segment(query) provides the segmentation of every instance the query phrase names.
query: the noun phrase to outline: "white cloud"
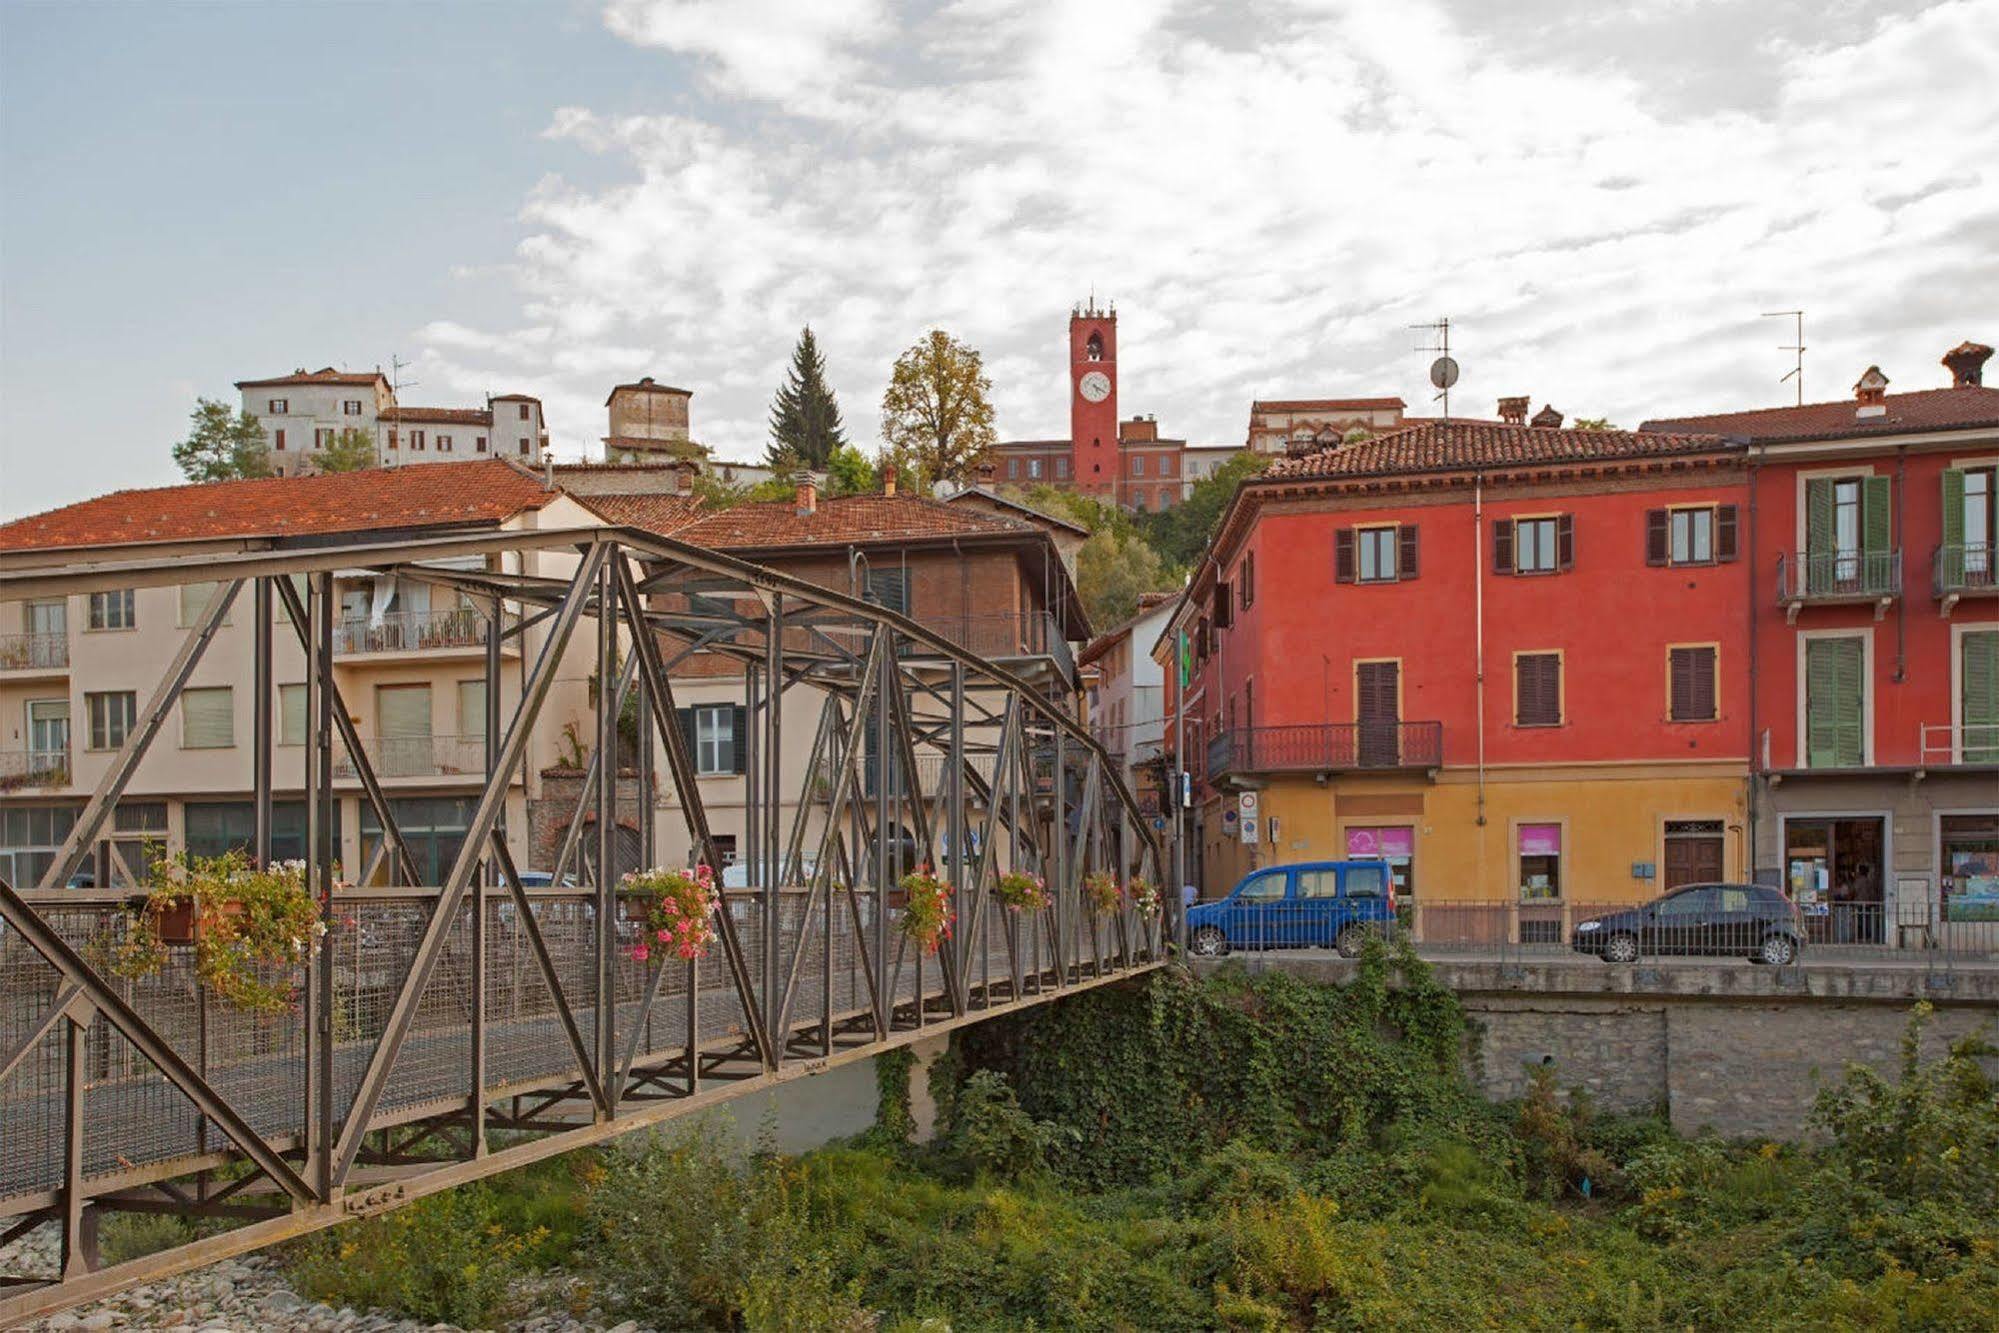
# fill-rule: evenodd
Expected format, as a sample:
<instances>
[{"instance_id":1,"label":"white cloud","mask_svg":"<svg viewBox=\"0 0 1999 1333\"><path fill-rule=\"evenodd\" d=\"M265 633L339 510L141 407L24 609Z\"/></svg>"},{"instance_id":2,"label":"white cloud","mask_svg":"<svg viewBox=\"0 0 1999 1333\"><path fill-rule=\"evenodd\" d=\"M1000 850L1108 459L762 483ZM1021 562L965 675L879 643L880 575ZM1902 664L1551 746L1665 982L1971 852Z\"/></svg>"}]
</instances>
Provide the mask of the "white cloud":
<instances>
[{"instance_id":1,"label":"white cloud","mask_svg":"<svg viewBox=\"0 0 1999 1333\"><path fill-rule=\"evenodd\" d=\"M585 187L551 175L528 194L514 268L525 295L518 329L493 333L443 321L424 331L436 381L538 378L561 444L573 454L602 432L601 397L612 379L645 370L695 390L696 435L736 456L761 450L765 413L798 326L810 321L828 353L852 436L869 442L889 362L927 327L940 324L985 350L1006 435L1064 434L1063 335L1068 306L1092 290L1121 303L1121 406L1199 441L1239 441L1252 396L1390 392L1425 401L1413 322L1449 313L1466 376L1454 404L1479 414L1512 391L1615 420L1777 402L1781 331L1757 313L1802 304L1809 310L1809 389L1835 397L1873 360L1902 388L1939 382L1936 356L1999 308L1999 201L1987 142L1999 109L1994 4L1957 0L1818 44L1770 36L1760 69L1769 97L1700 111L1650 96L1641 72L1545 44L1492 41L1433 3L1260 6L1252 17L1196 3L1006 5L968 0L892 20L882 5L617 3L605 15L611 32L697 69L704 96L655 115L560 110L547 138L624 166L615 184ZM1697 7L1641 16L1645 33L1711 18Z\"/></svg>"}]
</instances>

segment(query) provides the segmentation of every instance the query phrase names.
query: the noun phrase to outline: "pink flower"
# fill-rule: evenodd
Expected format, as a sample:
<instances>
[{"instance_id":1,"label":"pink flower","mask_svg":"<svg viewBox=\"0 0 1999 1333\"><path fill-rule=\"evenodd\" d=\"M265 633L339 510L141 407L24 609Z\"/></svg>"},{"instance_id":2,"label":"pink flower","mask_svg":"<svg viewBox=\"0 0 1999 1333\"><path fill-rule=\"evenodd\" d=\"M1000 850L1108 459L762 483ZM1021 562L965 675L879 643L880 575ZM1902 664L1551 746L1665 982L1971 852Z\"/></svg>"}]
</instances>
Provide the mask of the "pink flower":
<instances>
[{"instance_id":1,"label":"pink flower","mask_svg":"<svg viewBox=\"0 0 1999 1333\"><path fill-rule=\"evenodd\" d=\"M658 942L664 944L670 942L671 936L671 932L667 929L662 928L656 932L656 938Z\"/></svg>"},{"instance_id":2,"label":"pink flower","mask_svg":"<svg viewBox=\"0 0 1999 1333\"><path fill-rule=\"evenodd\" d=\"M631 956L635 961L644 962L650 958L650 950L646 944L640 943L632 949Z\"/></svg>"}]
</instances>

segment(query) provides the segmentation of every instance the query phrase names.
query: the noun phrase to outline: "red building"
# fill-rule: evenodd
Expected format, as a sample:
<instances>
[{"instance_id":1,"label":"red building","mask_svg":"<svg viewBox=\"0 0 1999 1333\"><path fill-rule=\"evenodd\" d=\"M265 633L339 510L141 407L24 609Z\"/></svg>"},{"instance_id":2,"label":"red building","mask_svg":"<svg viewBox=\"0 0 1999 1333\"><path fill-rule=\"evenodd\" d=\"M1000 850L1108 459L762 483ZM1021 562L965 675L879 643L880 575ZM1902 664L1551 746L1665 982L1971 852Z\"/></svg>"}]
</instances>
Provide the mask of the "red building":
<instances>
[{"instance_id":1,"label":"red building","mask_svg":"<svg viewBox=\"0 0 1999 1333\"><path fill-rule=\"evenodd\" d=\"M1711 434L1584 431L1521 424L1425 422L1281 461L1239 489L1161 645L1187 635L1192 661L1180 745L1200 779L1196 838L1203 891L1213 895L1256 866L1315 857L1376 856L1389 861L1434 935L1449 928L1447 903L1507 903L1506 930L1550 936L1580 907L1649 897L1670 884L1746 873L1744 786L1748 752L1746 479L1741 449Z\"/></svg>"},{"instance_id":2,"label":"red building","mask_svg":"<svg viewBox=\"0 0 1999 1333\"><path fill-rule=\"evenodd\" d=\"M1990 347L1966 343L1942 358L1953 375L1949 387L1889 394L1887 377L1871 366L1848 401L1647 422L1647 429L1717 432L1746 442L1752 487L1748 540L1755 576L1744 611L1753 630L1753 823L1756 872L1783 881L1832 937L1889 942L1999 917L1999 519L1999 392L1980 383Z\"/></svg>"}]
</instances>

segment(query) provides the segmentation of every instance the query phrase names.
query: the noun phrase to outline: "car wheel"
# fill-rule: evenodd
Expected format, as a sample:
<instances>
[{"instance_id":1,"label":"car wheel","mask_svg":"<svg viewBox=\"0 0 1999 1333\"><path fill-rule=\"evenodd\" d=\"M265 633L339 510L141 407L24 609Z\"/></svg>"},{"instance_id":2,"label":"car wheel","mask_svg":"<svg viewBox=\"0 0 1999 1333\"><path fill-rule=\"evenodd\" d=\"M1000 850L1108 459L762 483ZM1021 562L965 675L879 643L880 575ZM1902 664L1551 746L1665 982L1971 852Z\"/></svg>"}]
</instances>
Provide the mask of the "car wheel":
<instances>
[{"instance_id":1,"label":"car wheel","mask_svg":"<svg viewBox=\"0 0 1999 1333\"><path fill-rule=\"evenodd\" d=\"M1775 933L1768 936L1763 940L1758 956L1762 961L1773 966L1785 966L1795 961L1798 952L1796 941L1787 934Z\"/></svg>"},{"instance_id":2,"label":"car wheel","mask_svg":"<svg viewBox=\"0 0 1999 1333\"><path fill-rule=\"evenodd\" d=\"M1340 956L1347 958L1357 958L1362 952L1368 938L1373 932L1370 926L1355 924L1343 928L1335 940L1335 947Z\"/></svg>"},{"instance_id":3,"label":"car wheel","mask_svg":"<svg viewBox=\"0 0 1999 1333\"><path fill-rule=\"evenodd\" d=\"M1621 933L1611 936L1605 943L1603 956L1608 963L1633 963L1639 958L1638 940L1635 936L1627 933Z\"/></svg>"},{"instance_id":4,"label":"car wheel","mask_svg":"<svg viewBox=\"0 0 1999 1333\"><path fill-rule=\"evenodd\" d=\"M1219 928L1211 926L1204 926L1194 932L1190 939L1189 946L1191 954L1198 957L1220 957L1226 955L1229 950L1228 942Z\"/></svg>"}]
</instances>

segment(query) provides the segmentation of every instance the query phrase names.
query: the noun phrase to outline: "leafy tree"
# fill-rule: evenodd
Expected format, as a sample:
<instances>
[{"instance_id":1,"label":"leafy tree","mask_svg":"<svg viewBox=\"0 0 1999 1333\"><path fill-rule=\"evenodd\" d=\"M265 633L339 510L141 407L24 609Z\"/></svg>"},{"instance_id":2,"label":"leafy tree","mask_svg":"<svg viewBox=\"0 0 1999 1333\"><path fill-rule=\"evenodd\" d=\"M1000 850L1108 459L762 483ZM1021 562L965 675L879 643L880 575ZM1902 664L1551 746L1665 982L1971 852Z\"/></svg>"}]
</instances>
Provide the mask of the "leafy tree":
<instances>
[{"instance_id":1,"label":"leafy tree","mask_svg":"<svg viewBox=\"0 0 1999 1333\"><path fill-rule=\"evenodd\" d=\"M846 445L837 399L825 379L825 363L809 325L800 332L786 381L776 392L770 418L771 441L766 458L773 466L790 467L803 466L816 471L825 469L832 454Z\"/></svg>"},{"instance_id":2,"label":"leafy tree","mask_svg":"<svg viewBox=\"0 0 1999 1333\"><path fill-rule=\"evenodd\" d=\"M340 430L329 445L315 454L313 462L320 473L337 473L354 471L376 466L378 459L376 440L372 433L358 427L350 427Z\"/></svg>"},{"instance_id":3,"label":"leafy tree","mask_svg":"<svg viewBox=\"0 0 1999 1333\"><path fill-rule=\"evenodd\" d=\"M1143 519L1143 530L1149 543L1169 566L1183 569L1200 556L1240 482L1262 473L1272 463L1272 456L1246 450L1231 457L1211 474L1196 481L1186 501Z\"/></svg>"},{"instance_id":4,"label":"leafy tree","mask_svg":"<svg viewBox=\"0 0 1999 1333\"><path fill-rule=\"evenodd\" d=\"M849 445L842 445L831 453L825 464L828 494L834 496L870 493L879 489L880 477L878 465L859 449Z\"/></svg>"},{"instance_id":5,"label":"leafy tree","mask_svg":"<svg viewBox=\"0 0 1999 1333\"><path fill-rule=\"evenodd\" d=\"M1029 488L1003 487L1000 493L1042 512L1073 521L1095 532L1112 529L1127 535L1135 530L1131 516L1116 505L1079 491L1062 490L1043 482Z\"/></svg>"},{"instance_id":6,"label":"leafy tree","mask_svg":"<svg viewBox=\"0 0 1999 1333\"><path fill-rule=\"evenodd\" d=\"M220 400L200 398L192 416L189 437L173 446L173 459L190 481L203 482L273 476L264 430L258 419L248 411L236 411Z\"/></svg>"},{"instance_id":7,"label":"leafy tree","mask_svg":"<svg viewBox=\"0 0 1999 1333\"><path fill-rule=\"evenodd\" d=\"M907 463L928 482L968 480L996 438L989 380L983 371L980 353L941 330L932 330L898 357L882 402L882 434L898 464Z\"/></svg>"},{"instance_id":8,"label":"leafy tree","mask_svg":"<svg viewBox=\"0 0 1999 1333\"><path fill-rule=\"evenodd\" d=\"M1158 554L1136 534L1108 528L1096 532L1081 548L1077 556L1076 588L1094 627L1103 629L1122 622L1136 613L1141 594L1167 590L1175 585Z\"/></svg>"},{"instance_id":9,"label":"leafy tree","mask_svg":"<svg viewBox=\"0 0 1999 1333\"><path fill-rule=\"evenodd\" d=\"M1591 418L1577 417L1573 423L1573 429L1589 431L1607 431L1619 429L1605 417Z\"/></svg>"}]
</instances>

